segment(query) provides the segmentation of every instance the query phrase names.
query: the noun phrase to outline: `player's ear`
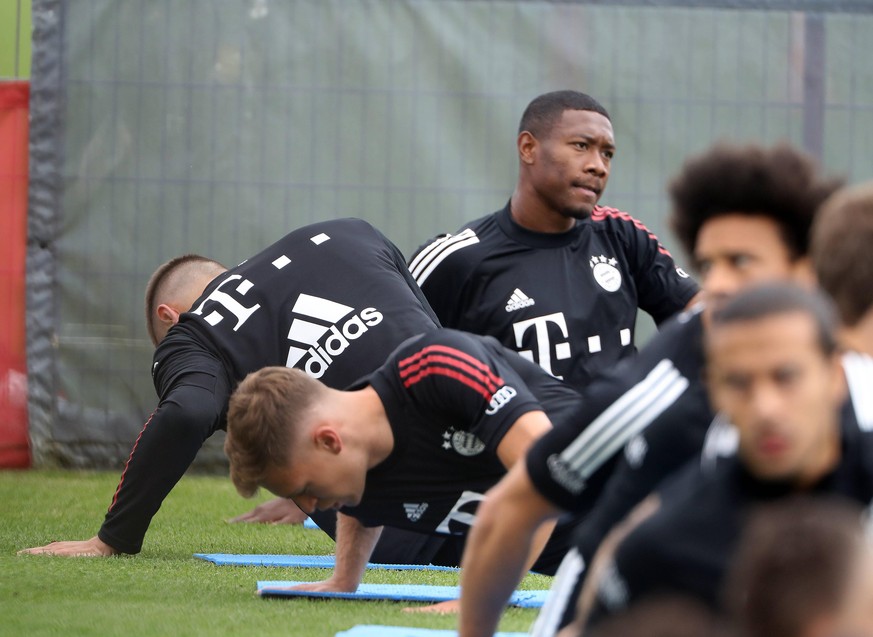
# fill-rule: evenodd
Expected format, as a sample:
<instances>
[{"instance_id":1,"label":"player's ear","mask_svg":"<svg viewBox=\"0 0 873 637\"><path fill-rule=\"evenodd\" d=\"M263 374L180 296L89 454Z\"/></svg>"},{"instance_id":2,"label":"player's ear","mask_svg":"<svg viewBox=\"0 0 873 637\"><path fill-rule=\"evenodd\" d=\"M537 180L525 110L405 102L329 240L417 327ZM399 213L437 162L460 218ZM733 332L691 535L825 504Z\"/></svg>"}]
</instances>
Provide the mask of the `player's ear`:
<instances>
[{"instance_id":1,"label":"player's ear","mask_svg":"<svg viewBox=\"0 0 873 637\"><path fill-rule=\"evenodd\" d=\"M168 304L159 304L156 310L158 320L168 328L171 327L177 323L179 319L180 312Z\"/></svg>"},{"instance_id":2,"label":"player's ear","mask_svg":"<svg viewBox=\"0 0 873 637\"><path fill-rule=\"evenodd\" d=\"M332 427L324 425L317 428L314 433L314 437L317 447L333 454L337 454L343 449L343 442L338 431Z\"/></svg>"},{"instance_id":3,"label":"player's ear","mask_svg":"<svg viewBox=\"0 0 873 637\"><path fill-rule=\"evenodd\" d=\"M538 143L537 139L528 131L523 131L518 135L517 142L517 148L520 162L529 165L534 163L536 154L536 150Z\"/></svg>"}]
</instances>

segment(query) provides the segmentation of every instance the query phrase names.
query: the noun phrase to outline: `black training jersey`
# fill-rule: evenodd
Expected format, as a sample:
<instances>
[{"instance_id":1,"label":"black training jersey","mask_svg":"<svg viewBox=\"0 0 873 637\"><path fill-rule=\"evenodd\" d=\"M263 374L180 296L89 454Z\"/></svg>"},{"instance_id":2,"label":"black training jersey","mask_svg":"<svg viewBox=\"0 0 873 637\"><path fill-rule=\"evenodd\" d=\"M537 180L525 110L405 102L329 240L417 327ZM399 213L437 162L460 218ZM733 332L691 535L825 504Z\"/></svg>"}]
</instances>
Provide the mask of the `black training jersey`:
<instances>
[{"instance_id":1,"label":"black training jersey","mask_svg":"<svg viewBox=\"0 0 873 637\"><path fill-rule=\"evenodd\" d=\"M261 367L280 365L299 368L333 388L342 388L380 365L399 342L436 326L437 321L411 279L401 254L389 240L367 222L355 218L317 223L291 233L257 255L216 278L170 332L189 335L220 358L235 383ZM172 368L165 371L161 346L157 348L153 371L158 392L172 377Z\"/></svg>"},{"instance_id":2,"label":"black training jersey","mask_svg":"<svg viewBox=\"0 0 873 637\"><path fill-rule=\"evenodd\" d=\"M446 329L429 333L403 344L382 367L359 384L369 384L379 394L394 434L394 447L388 458L367 473L365 492L359 505L342 509L367 525L388 525L426 533L466 534L484 493L507 473L495 452L503 437L524 413L544 410L553 423L565 420L579 401L578 393L502 346L494 339Z\"/></svg>"},{"instance_id":3,"label":"black training jersey","mask_svg":"<svg viewBox=\"0 0 873 637\"><path fill-rule=\"evenodd\" d=\"M405 339L437 327L437 321L407 269L403 257L390 241L365 221L342 218L297 229L262 252L215 279L189 312L184 314L155 350L152 372L160 402L137 438L98 536L105 542L124 553L138 553L151 520L166 496L188 468L205 440L220 428L224 428L229 397L237 383L250 372L271 364L297 367L335 388L341 388L377 368L394 348Z\"/></svg>"},{"instance_id":4,"label":"black training jersey","mask_svg":"<svg viewBox=\"0 0 873 637\"><path fill-rule=\"evenodd\" d=\"M607 503L604 497L596 506L610 505L605 513L611 518L606 522L599 515L597 529L608 527L624 515L616 509L628 510L652 488L656 475L661 478L700 450L704 433L713 419L701 376L703 365L701 307L680 314L667 324L634 359L623 361L614 369L595 380L583 394L584 399L570 426L557 427L537 441L528 454L526 464L532 483L542 495L564 510L580 511L590 507L599 490L590 488L592 478L625 446L625 458L621 462L629 462L635 472L644 466L645 480L640 482L632 478L633 488L618 501ZM651 427L656 427L657 434L651 442L667 437L668 444L657 444L658 453L650 455L647 439Z\"/></svg>"},{"instance_id":5,"label":"black training jersey","mask_svg":"<svg viewBox=\"0 0 873 637\"><path fill-rule=\"evenodd\" d=\"M725 575L747 515L756 505L774 501L798 493L816 496L835 496L849 499L866 507L873 497L873 433L861 430L851 419L851 410L843 410L842 435L842 456L838 466L809 489L799 492L787 483L761 481L747 471L737 456L724 460L714 467L701 467L699 463L692 463L660 492L661 505L658 511L642 523L621 542L597 589L597 616L616 612L645 597L663 592L689 595L714 607L720 603L719 596Z\"/></svg>"},{"instance_id":6,"label":"black training jersey","mask_svg":"<svg viewBox=\"0 0 873 637\"><path fill-rule=\"evenodd\" d=\"M512 221L509 205L503 210L466 224L457 234L439 237L421 248L410 261L410 269L444 326L496 337L501 343L578 388L583 388L597 371L611 368L617 360L633 352L634 330L638 306L649 313L659 323L683 309L699 289L643 224L625 212L598 206L590 217L579 221L573 230L557 234L532 232Z\"/></svg>"}]
</instances>

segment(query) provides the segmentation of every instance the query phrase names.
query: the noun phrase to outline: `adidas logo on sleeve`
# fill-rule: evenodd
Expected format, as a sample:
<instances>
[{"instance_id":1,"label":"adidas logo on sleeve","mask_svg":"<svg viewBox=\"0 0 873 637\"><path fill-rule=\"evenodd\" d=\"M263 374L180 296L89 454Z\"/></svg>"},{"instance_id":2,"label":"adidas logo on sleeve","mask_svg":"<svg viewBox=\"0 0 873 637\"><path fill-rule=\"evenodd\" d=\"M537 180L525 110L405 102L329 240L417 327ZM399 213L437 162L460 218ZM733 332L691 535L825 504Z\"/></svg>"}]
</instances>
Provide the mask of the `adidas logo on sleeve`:
<instances>
[{"instance_id":1,"label":"adidas logo on sleeve","mask_svg":"<svg viewBox=\"0 0 873 637\"><path fill-rule=\"evenodd\" d=\"M522 291L518 288L516 288L508 300L505 308L506 312L512 312L524 308L535 305L535 301L533 298L529 297Z\"/></svg>"},{"instance_id":2,"label":"adidas logo on sleeve","mask_svg":"<svg viewBox=\"0 0 873 637\"><path fill-rule=\"evenodd\" d=\"M290 345L285 366L301 368L313 378L321 378L333 362L334 358L342 354L349 346L351 341L358 339L372 327L381 323L384 317L376 308L368 307L356 313L352 307L312 295L300 294L291 310L295 315L290 326L287 338L305 346Z\"/></svg>"}]
</instances>

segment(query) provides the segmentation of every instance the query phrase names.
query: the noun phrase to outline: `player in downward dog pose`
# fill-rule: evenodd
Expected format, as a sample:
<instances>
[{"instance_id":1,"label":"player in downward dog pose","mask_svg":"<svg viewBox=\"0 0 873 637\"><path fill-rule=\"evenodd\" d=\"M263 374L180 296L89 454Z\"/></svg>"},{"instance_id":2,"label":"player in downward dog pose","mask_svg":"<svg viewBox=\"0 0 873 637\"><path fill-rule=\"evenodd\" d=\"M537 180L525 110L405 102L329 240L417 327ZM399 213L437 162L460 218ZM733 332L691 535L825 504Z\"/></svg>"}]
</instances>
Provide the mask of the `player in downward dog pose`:
<instances>
[{"instance_id":1,"label":"player in downward dog pose","mask_svg":"<svg viewBox=\"0 0 873 637\"><path fill-rule=\"evenodd\" d=\"M228 400L236 384L250 372L268 365L295 366L332 387L343 387L379 366L396 346L406 338L437 328L437 321L406 268L402 255L380 232L362 220L342 219L309 225L295 231L231 270L203 257L187 256L169 261L152 276L146 295L147 325L156 347L151 374L160 400L135 443L98 535L88 540L57 542L27 550L31 553L98 556L140 552L147 529L162 502L188 468L205 439L225 426ZM395 536L392 529L374 557L389 562L427 563L439 559L443 541L408 532ZM330 531L331 514L316 520Z\"/></svg>"},{"instance_id":2,"label":"player in downward dog pose","mask_svg":"<svg viewBox=\"0 0 873 637\"><path fill-rule=\"evenodd\" d=\"M575 549L570 551L553 584L552 592L534 628L535 635L551 635L571 619L588 563L607 532L667 476L701 451L706 436L717 441L723 429L716 421L703 384L703 339L710 312L747 285L771 279L812 283L813 278L807 254L809 229L817 207L839 186L837 181L823 179L811 159L790 147L717 146L688 162L671 186L674 228L700 273L707 305L685 313L662 328L636 359L625 361L590 385L573 427L558 428L540 440L526 457L489 496L470 539L464 563L460 633L465 637L492 633L508 595L522 574L521 565L506 559L505 546L517 543L525 544L542 521L563 511L578 511L591 507L590 481L602 465L627 444L604 490L580 526Z\"/></svg>"},{"instance_id":3,"label":"player in downward dog pose","mask_svg":"<svg viewBox=\"0 0 873 637\"><path fill-rule=\"evenodd\" d=\"M519 162L518 181L510 200L502 210L466 224L456 234L438 237L418 250L409 267L444 326L491 336L581 391L598 371L611 369L616 361L633 353L634 328L639 306L659 323L695 303L698 286L677 264L655 236L641 222L622 211L597 205L608 181L615 144L609 113L593 97L574 91L557 91L539 96L528 105L520 121L517 144Z\"/></svg>"}]
</instances>

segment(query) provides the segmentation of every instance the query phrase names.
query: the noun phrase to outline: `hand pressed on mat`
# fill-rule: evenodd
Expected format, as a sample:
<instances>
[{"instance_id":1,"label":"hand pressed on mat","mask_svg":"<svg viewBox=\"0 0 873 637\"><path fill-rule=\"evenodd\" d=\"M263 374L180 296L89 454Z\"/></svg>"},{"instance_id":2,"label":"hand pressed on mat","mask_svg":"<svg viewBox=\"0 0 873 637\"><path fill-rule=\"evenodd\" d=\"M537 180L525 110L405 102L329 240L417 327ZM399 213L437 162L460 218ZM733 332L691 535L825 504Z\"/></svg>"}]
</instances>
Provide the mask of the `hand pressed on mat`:
<instances>
[{"instance_id":1,"label":"hand pressed on mat","mask_svg":"<svg viewBox=\"0 0 873 637\"><path fill-rule=\"evenodd\" d=\"M308 516L292 500L284 498L275 498L259 505L247 512L227 520L228 523L246 522L251 523L296 524L302 524Z\"/></svg>"}]
</instances>

